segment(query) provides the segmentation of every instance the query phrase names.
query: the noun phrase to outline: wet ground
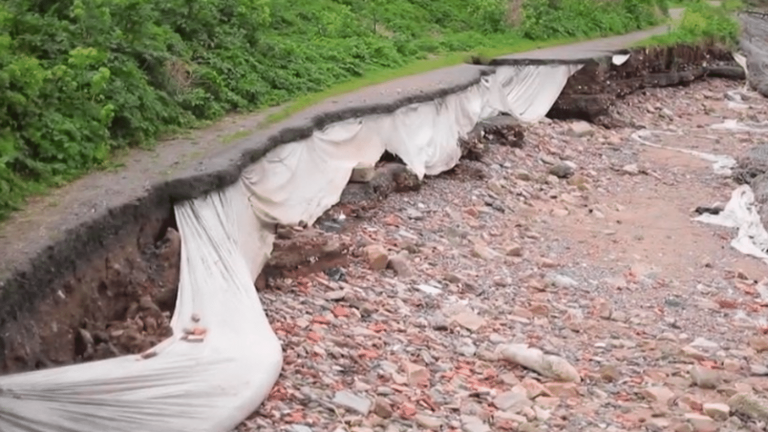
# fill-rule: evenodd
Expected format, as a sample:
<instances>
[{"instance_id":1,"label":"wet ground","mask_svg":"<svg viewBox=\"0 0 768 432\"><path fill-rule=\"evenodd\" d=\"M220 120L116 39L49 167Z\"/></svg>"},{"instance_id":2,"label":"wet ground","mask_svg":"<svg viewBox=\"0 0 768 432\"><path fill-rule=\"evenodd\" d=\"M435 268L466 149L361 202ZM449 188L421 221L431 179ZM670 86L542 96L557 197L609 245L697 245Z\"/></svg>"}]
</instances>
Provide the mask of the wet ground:
<instances>
[{"instance_id":1,"label":"wet ground","mask_svg":"<svg viewBox=\"0 0 768 432\"><path fill-rule=\"evenodd\" d=\"M241 431L530 431L762 431L766 423L725 404L736 393L763 397L768 389L768 343L766 315L766 265L729 247L734 231L693 221L695 207L726 203L736 185L730 178L714 173L710 162L676 151L647 147L630 137L642 128L668 131L656 144L737 157L764 137L708 128L724 120L766 118L768 103L755 95L738 104L725 98L741 84L712 79L681 88L647 90L624 99L611 113L632 127L608 130L565 121L546 122L526 128L523 148L491 145L480 161L463 161L455 170L425 181L419 191L393 194L359 217L337 217L335 229L307 228L284 234L285 244L330 244L329 251L344 251L348 261L313 256L318 273L276 272L258 283L265 310L284 345L285 365L281 377L264 406L240 427ZM538 370L519 358L523 348L509 344L525 344L551 356L555 364ZM349 209L338 207L328 212L331 218Z\"/></svg>"}]
</instances>

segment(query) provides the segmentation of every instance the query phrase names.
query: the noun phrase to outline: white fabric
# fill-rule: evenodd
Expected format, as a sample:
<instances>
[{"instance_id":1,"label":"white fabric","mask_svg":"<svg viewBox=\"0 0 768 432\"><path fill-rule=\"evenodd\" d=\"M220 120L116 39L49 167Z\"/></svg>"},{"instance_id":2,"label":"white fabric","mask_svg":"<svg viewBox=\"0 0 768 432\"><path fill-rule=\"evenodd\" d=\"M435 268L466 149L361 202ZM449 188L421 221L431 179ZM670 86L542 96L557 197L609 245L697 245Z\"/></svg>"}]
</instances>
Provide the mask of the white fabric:
<instances>
[{"instance_id":1,"label":"white fabric","mask_svg":"<svg viewBox=\"0 0 768 432\"><path fill-rule=\"evenodd\" d=\"M731 199L722 212L716 215L710 214L704 214L694 218L695 221L738 229L738 234L731 242L731 246L740 252L760 259L768 264L768 233L763 226L756 207L754 194L749 185L742 185L733 191ZM632 138L641 143L648 146L676 151L692 155L708 161L713 162L713 170L719 175L731 175L731 169L738 163L732 157L725 155L717 155L685 149L659 145L648 141L648 137L654 134L662 134L677 135L669 132L643 130L632 133ZM738 123L726 120L724 124L712 126L718 129L734 129Z\"/></svg>"},{"instance_id":2,"label":"white fabric","mask_svg":"<svg viewBox=\"0 0 768 432\"><path fill-rule=\"evenodd\" d=\"M768 263L768 233L763 226L755 204L754 194L749 185L742 185L733 191L731 198L723 211L716 215L704 214L694 219L705 223L738 229L738 234L731 242L731 246L742 253L758 258Z\"/></svg>"},{"instance_id":3,"label":"white fabric","mask_svg":"<svg viewBox=\"0 0 768 432\"><path fill-rule=\"evenodd\" d=\"M177 219L182 239L182 259L178 299L172 322L174 336L155 348L156 357L126 356L97 362L0 377L0 430L4 432L28 431L53 432L113 432L230 431L265 398L279 375L282 361L280 344L270 327L253 286L253 281L265 262L273 240L269 229L261 226L248 207L244 188L238 183L221 191L176 206ZM203 343L180 341L184 327L205 327L208 331ZM193 313L199 317L199 323L192 322Z\"/></svg>"},{"instance_id":4,"label":"white fabric","mask_svg":"<svg viewBox=\"0 0 768 432\"><path fill-rule=\"evenodd\" d=\"M400 157L419 177L438 174L453 167L460 158L459 138L465 135L483 118L503 111L524 121L537 121L547 113L578 65L504 67L469 89L437 101L405 106L394 113L339 122L313 134L310 138L280 146L245 170L239 183L195 200L177 204L175 210L182 240L181 274L177 304L171 324L175 334L155 349L156 357L129 356L72 366L0 377L0 432L226 432L233 428L260 405L279 376L282 360L281 346L268 322L253 285L272 248L274 224L311 223L338 201L354 167L374 165L386 149ZM198 326L208 330L202 343L181 340L185 329Z\"/></svg>"},{"instance_id":5,"label":"white fabric","mask_svg":"<svg viewBox=\"0 0 768 432\"><path fill-rule=\"evenodd\" d=\"M691 155L713 163L712 167L715 173L724 176L730 176L733 168L737 163L735 159L727 155L718 155L686 149L661 145L650 142L646 139L655 134L677 135L679 134L663 131L641 130L633 133L631 138L646 146L675 151Z\"/></svg>"},{"instance_id":6,"label":"white fabric","mask_svg":"<svg viewBox=\"0 0 768 432\"><path fill-rule=\"evenodd\" d=\"M630 54L617 54L613 56L612 57L612 63L615 65L619 66L623 64L630 58Z\"/></svg>"}]
</instances>

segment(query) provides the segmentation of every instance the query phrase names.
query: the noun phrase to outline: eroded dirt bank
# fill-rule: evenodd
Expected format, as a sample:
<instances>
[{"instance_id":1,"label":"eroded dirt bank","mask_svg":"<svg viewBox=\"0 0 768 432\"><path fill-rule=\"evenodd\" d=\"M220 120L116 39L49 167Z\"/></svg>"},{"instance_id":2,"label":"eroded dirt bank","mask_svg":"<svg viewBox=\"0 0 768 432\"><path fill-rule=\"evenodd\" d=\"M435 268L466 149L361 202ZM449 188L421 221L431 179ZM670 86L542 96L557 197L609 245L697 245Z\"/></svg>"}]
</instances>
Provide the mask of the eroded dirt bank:
<instances>
[{"instance_id":1,"label":"eroded dirt bank","mask_svg":"<svg viewBox=\"0 0 768 432\"><path fill-rule=\"evenodd\" d=\"M673 387L666 378L686 376L689 357L677 358L677 349L691 337L702 337L730 355L730 340L701 322L698 298L710 306L704 318L720 317L724 326L735 309L722 309L718 293L744 285L753 287L763 268L727 249L728 234L708 226L694 232L687 208L725 199L731 183L708 174L708 165L676 154L649 154L626 138L635 128L658 125L702 133L706 138L688 144L735 151L755 139L749 135L710 139L704 127L720 118L764 114L762 101L752 100L759 108L739 111L728 108L722 92L734 83L713 81L682 90L647 90L616 105L613 98L599 117L627 120L612 131L557 122L522 128L502 120L481 139L476 136L463 144L468 157L455 170L421 185L393 160L383 160L376 179L359 179L345 191L344 200L312 228L279 228L277 247L269 265L256 283L274 327L286 346L286 370L268 403L243 428L257 430L334 430L342 426L360 430L422 430L426 429L532 427L577 430L592 424L620 427L661 418L675 425L683 415L678 405L645 403L639 395L649 383ZM51 296L25 314L0 322L0 363L3 372L14 372L139 352L166 336L178 275L178 240L172 217L161 212L152 221L124 232L104 255L85 260L77 270L62 277ZM495 345L509 340L524 341L567 358L580 369L585 381L581 386L554 384L494 358ZM587 68L565 90L571 96L606 77ZM732 373L745 373L757 354L748 351L733 355ZM572 415L574 401L593 404L592 413ZM708 366L725 367L716 354L704 354ZM646 77L645 68L635 65L621 76L631 81L632 70ZM525 400L511 394L519 380L526 389ZM616 369L613 382L602 377L603 366ZM700 403L716 397L693 390ZM604 407L605 398L627 403ZM497 397L517 402L507 407Z\"/></svg>"},{"instance_id":2,"label":"eroded dirt bank","mask_svg":"<svg viewBox=\"0 0 768 432\"><path fill-rule=\"evenodd\" d=\"M281 379L262 408L240 427L241 431L514 431L764 431L765 418L727 406L732 395L749 393L764 398L768 389L765 264L736 252L728 244L734 232L692 221L697 207L726 202L737 182L713 172L711 163L683 153L641 145L629 137L640 128L667 130L657 144L737 157L763 138L758 134L709 129L726 119L748 120L768 115L768 102L749 93L732 100L741 83L714 79L676 88L652 89L627 97L610 112L633 126L606 129L565 120L524 127L524 145L489 145L478 160L465 160L453 171L427 181L416 191L392 194L355 217L343 203L332 210L317 227L289 230L313 242L349 247L348 263L327 262L323 272L310 274L287 271L270 275L260 291L267 312L284 345L286 364ZM499 346L522 342L565 360L574 367L558 379L529 370L500 356ZM580 382L566 382L571 372L578 374ZM321 254L310 261L325 262Z\"/></svg>"}]
</instances>

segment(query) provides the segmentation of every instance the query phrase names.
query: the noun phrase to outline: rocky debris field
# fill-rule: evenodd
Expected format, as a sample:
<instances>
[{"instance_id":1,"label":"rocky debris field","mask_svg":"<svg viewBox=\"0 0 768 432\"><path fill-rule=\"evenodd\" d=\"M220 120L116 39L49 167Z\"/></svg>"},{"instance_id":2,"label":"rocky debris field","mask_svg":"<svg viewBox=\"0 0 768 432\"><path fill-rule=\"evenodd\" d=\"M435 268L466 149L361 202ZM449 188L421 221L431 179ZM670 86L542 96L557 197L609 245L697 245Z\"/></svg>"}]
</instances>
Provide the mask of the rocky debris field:
<instances>
[{"instance_id":1,"label":"rocky debris field","mask_svg":"<svg viewBox=\"0 0 768 432\"><path fill-rule=\"evenodd\" d=\"M768 321L768 266L757 259L742 255L728 245L734 231L693 221L696 207L716 207L727 202L737 182L712 170L712 162L678 151L644 145L630 137L641 128L666 131L653 137L655 144L737 157L765 138L759 134L709 128L728 119L750 121L768 117L768 103L759 97L740 93L739 83L712 79L681 88L654 89L630 96L612 109L629 127L609 130L577 122L548 121L521 128L525 136L486 146L482 156L464 160L452 171L424 181L419 188L405 188L361 210L342 203L313 227L280 229L276 256L282 259L257 284L270 321L283 343L285 362L282 376L261 409L239 427L239 431L337 432L400 431L759 431L768 425ZM290 262L286 250L311 251Z\"/></svg>"}]
</instances>

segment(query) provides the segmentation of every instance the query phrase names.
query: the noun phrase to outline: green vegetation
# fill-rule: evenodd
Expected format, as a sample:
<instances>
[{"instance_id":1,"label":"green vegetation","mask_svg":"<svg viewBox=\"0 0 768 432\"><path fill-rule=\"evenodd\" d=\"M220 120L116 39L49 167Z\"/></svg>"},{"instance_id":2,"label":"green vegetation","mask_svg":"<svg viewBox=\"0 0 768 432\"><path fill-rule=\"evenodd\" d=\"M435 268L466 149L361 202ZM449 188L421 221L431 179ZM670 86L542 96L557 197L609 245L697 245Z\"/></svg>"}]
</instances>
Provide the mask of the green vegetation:
<instances>
[{"instance_id":1,"label":"green vegetation","mask_svg":"<svg viewBox=\"0 0 768 432\"><path fill-rule=\"evenodd\" d=\"M666 11L665 0L527 0L520 5L520 0L23 0L5 0L0 9L0 218L21 205L26 196L64 183L93 168L106 166L114 150L151 144L163 134L216 120L228 112L252 110L272 106L312 93L341 90L332 86L358 78L356 86L458 62L459 54L490 48L497 53L531 48L541 43L627 32L655 24Z\"/></svg>"},{"instance_id":2,"label":"green vegetation","mask_svg":"<svg viewBox=\"0 0 768 432\"><path fill-rule=\"evenodd\" d=\"M674 25L671 31L663 35L655 36L639 43L640 46L655 45L670 45L706 42L711 43L737 44L740 29L739 24L733 13L742 7L741 0L724 0L718 7L703 0L689 0L683 4L686 8L680 21Z\"/></svg>"}]
</instances>

